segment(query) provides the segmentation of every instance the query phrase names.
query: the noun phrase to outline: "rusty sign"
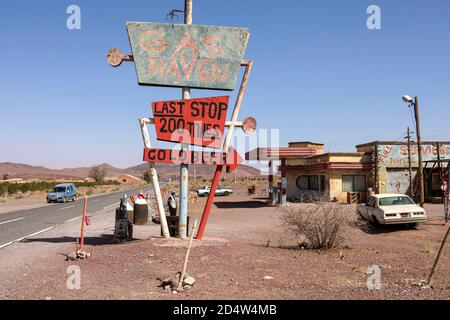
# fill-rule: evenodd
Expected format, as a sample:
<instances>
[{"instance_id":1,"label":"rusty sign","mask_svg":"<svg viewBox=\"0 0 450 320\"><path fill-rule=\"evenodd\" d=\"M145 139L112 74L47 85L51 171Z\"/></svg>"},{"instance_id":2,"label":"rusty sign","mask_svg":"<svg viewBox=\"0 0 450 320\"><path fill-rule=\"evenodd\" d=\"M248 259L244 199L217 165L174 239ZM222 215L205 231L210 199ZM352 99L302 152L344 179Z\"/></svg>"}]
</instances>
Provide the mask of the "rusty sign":
<instances>
[{"instance_id":1,"label":"rusty sign","mask_svg":"<svg viewBox=\"0 0 450 320\"><path fill-rule=\"evenodd\" d=\"M215 148L221 148L224 129L226 120L229 96L223 96L221 97L156 102L152 104L155 126L158 140L179 143Z\"/></svg>"},{"instance_id":2,"label":"rusty sign","mask_svg":"<svg viewBox=\"0 0 450 320\"><path fill-rule=\"evenodd\" d=\"M220 165L229 167L229 171L233 171L242 163L243 159L234 148L230 148L228 153L215 152L197 151L166 149L146 148L144 151L144 161L147 162L163 163L186 164Z\"/></svg>"},{"instance_id":3,"label":"rusty sign","mask_svg":"<svg viewBox=\"0 0 450 320\"><path fill-rule=\"evenodd\" d=\"M240 64L245 52L249 37L249 29L226 27L157 23L128 22L127 27L130 42L133 53L139 84L147 85L200 88L207 89L234 90L240 69Z\"/></svg>"}]
</instances>

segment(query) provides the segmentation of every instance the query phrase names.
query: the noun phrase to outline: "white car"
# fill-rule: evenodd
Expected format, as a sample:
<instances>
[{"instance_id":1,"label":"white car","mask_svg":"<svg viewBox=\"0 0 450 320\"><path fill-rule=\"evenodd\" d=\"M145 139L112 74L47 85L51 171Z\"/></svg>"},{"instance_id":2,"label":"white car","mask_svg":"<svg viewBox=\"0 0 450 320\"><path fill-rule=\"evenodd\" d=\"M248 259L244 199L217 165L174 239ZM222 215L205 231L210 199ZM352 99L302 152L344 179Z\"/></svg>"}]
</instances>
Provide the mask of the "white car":
<instances>
[{"instance_id":1,"label":"white car","mask_svg":"<svg viewBox=\"0 0 450 320\"><path fill-rule=\"evenodd\" d=\"M234 192L230 189L225 189L218 186L216 191L215 194L217 196L228 196L232 194ZM198 197L208 197L210 193L210 188L209 186L205 186L201 188L197 190L196 189Z\"/></svg>"},{"instance_id":2,"label":"white car","mask_svg":"<svg viewBox=\"0 0 450 320\"><path fill-rule=\"evenodd\" d=\"M425 210L416 204L414 202L411 198L406 195L398 194L380 194L369 197L367 204L357 205L357 212L364 218L370 221L379 223L384 225L397 224L413 224L422 223L427 221L427 215Z\"/></svg>"}]
</instances>

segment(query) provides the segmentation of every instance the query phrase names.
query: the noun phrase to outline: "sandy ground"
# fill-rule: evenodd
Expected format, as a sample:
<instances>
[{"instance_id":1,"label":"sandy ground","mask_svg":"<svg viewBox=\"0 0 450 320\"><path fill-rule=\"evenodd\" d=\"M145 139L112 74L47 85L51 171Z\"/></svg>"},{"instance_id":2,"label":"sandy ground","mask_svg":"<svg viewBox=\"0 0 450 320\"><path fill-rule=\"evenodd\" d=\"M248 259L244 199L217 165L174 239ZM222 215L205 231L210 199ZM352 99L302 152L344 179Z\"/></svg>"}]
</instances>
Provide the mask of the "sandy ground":
<instances>
[{"instance_id":1,"label":"sandy ground","mask_svg":"<svg viewBox=\"0 0 450 320\"><path fill-rule=\"evenodd\" d=\"M450 262L450 245L446 250L436 277L434 289L421 289L415 284L427 277L446 229L440 224L442 207L437 205L426 206L431 220L417 230L405 228L379 228L368 233L356 228L347 228L346 241L340 249L320 252L298 249L292 236L284 228L278 208L267 208L260 196L248 197L244 188L235 187L237 194L226 198L217 198L207 229L206 236L226 238L229 242L228 247L195 247L192 251L187 272L197 280L192 290L175 294L159 288L159 279L181 271L185 248L156 246L154 240L134 241L122 244L112 244L114 215L111 211L98 213L92 220L92 226L88 227L87 249L93 256L87 260L67 263L62 254L72 250L79 231L79 221L62 225L25 243L18 243L0 250L0 299L446 299L450 299L450 276L446 269ZM372 265L378 265L381 269L381 290L369 291L367 287L367 268ZM71 290L67 288L67 267L78 265L81 271L81 290ZM192 219L200 215L206 199L202 199L190 207ZM153 225L149 229L152 236L159 236L159 226ZM274 278L265 281L266 275Z\"/></svg>"}]
</instances>

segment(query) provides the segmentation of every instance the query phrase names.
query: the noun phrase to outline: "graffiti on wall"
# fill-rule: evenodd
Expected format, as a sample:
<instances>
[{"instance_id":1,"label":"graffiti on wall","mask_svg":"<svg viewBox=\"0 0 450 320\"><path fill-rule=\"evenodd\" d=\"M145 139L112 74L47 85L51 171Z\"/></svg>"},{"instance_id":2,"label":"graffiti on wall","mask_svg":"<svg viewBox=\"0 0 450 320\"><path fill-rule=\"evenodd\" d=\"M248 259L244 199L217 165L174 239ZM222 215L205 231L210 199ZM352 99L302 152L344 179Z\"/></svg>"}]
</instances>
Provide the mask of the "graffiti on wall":
<instances>
[{"instance_id":1,"label":"graffiti on wall","mask_svg":"<svg viewBox=\"0 0 450 320\"><path fill-rule=\"evenodd\" d=\"M378 145L378 165L382 167L399 168L403 168L408 166L408 145ZM437 160L437 146L428 144L422 146L423 161ZM446 144L447 145L441 145L439 149L441 159L450 159L450 145ZM411 153L411 158L413 166L418 166L418 148L415 144L410 147Z\"/></svg>"}]
</instances>

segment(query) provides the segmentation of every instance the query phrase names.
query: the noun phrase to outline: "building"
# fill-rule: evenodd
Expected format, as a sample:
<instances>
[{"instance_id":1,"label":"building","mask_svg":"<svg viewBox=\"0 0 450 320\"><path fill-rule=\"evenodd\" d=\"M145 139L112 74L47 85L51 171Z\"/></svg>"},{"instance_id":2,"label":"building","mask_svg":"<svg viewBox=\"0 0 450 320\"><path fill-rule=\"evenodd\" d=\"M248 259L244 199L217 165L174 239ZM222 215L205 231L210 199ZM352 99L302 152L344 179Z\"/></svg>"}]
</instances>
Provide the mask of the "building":
<instances>
[{"instance_id":1,"label":"building","mask_svg":"<svg viewBox=\"0 0 450 320\"><path fill-rule=\"evenodd\" d=\"M356 152L339 152L325 153L323 144L307 142L297 142L289 143L289 148L262 148L253 150L246 155L247 160L264 160L269 161L269 168L273 167L273 161L278 160L282 162L280 168L282 180L280 193L291 201L315 201L319 200L334 201L345 203L360 203L366 201L368 194L372 191L376 193L402 193L418 195L417 171L418 165L418 146L412 143L409 149L407 142L391 141L377 141L356 146ZM428 202L441 197L440 187L442 183L441 176L448 178L448 168L450 161L450 142L423 142L422 148L423 152L425 196ZM410 175L408 149L410 150L412 191L410 187ZM281 203L285 202L280 198Z\"/></svg>"}]
</instances>

